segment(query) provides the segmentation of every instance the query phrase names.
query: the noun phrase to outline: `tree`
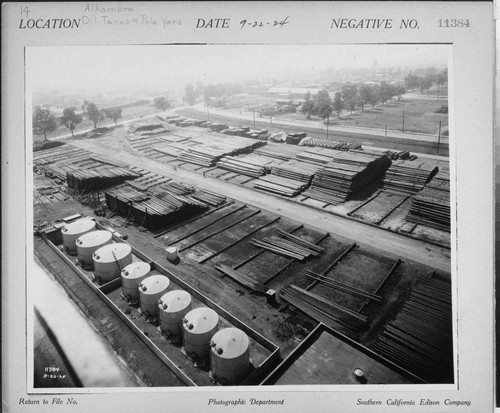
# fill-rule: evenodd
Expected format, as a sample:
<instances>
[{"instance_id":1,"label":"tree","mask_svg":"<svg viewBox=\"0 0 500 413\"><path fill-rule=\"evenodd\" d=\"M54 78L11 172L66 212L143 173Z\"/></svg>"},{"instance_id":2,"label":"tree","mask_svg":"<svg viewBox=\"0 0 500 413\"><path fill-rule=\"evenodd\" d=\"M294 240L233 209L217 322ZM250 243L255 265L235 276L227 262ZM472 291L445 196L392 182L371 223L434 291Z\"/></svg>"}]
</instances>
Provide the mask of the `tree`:
<instances>
[{"instance_id":1,"label":"tree","mask_svg":"<svg viewBox=\"0 0 500 413\"><path fill-rule=\"evenodd\" d=\"M420 80L420 76L413 74L408 74L405 78L405 83L407 90L415 89L415 88L419 87Z\"/></svg>"},{"instance_id":2,"label":"tree","mask_svg":"<svg viewBox=\"0 0 500 413\"><path fill-rule=\"evenodd\" d=\"M75 107L70 107L72 108L68 108L64 109L62 118L61 119L61 123L65 125L71 132L73 138L74 134L74 129L77 127L75 126L83 121L82 116L75 113Z\"/></svg>"},{"instance_id":3,"label":"tree","mask_svg":"<svg viewBox=\"0 0 500 413\"><path fill-rule=\"evenodd\" d=\"M115 123L116 126L117 124L117 120L121 118L122 116L122 108L118 107L116 107L112 108L104 109L104 113L106 117L112 119Z\"/></svg>"},{"instance_id":4,"label":"tree","mask_svg":"<svg viewBox=\"0 0 500 413\"><path fill-rule=\"evenodd\" d=\"M421 93L422 93L427 90L431 87L434 81L434 76L430 74L419 78L419 86Z\"/></svg>"},{"instance_id":5,"label":"tree","mask_svg":"<svg viewBox=\"0 0 500 413\"><path fill-rule=\"evenodd\" d=\"M350 109L351 113L351 115L356 105L360 102L360 98L358 88L354 85L345 85L342 91L342 97L345 103L346 107Z\"/></svg>"},{"instance_id":6,"label":"tree","mask_svg":"<svg viewBox=\"0 0 500 413\"><path fill-rule=\"evenodd\" d=\"M447 82L447 73L446 69L437 74L436 77L436 83L438 87L438 97L440 94L440 87L446 84Z\"/></svg>"},{"instance_id":7,"label":"tree","mask_svg":"<svg viewBox=\"0 0 500 413\"><path fill-rule=\"evenodd\" d=\"M301 112L306 115L306 119L310 119L311 116L314 110L314 102L312 101L310 92L308 91L304 96L305 101L302 106Z\"/></svg>"},{"instance_id":8,"label":"tree","mask_svg":"<svg viewBox=\"0 0 500 413\"><path fill-rule=\"evenodd\" d=\"M368 102L369 103L372 105L372 109L374 109L374 107L378 102L380 99L380 86L376 85L374 85L370 87L370 90Z\"/></svg>"},{"instance_id":9,"label":"tree","mask_svg":"<svg viewBox=\"0 0 500 413\"><path fill-rule=\"evenodd\" d=\"M94 128L98 128L97 127L99 123L100 122L105 119L105 115L102 110L99 110L95 104L91 102L88 102L87 109L87 115L90 121L91 120L94 124Z\"/></svg>"},{"instance_id":10,"label":"tree","mask_svg":"<svg viewBox=\"0 0 500 413\"><path fill-rule=\"evenodd\" d=\"M359 102L361 106L362 111L364 111L364 105L370 103L371 89L368 85L364 85L360 87L359 92Z\"/></svg>"},{"instance_id":11,"label":"tree","mask_svg":"<svg viewBox=\"0 0 500 413\"><path fill-rule=\"evenodd\" d=\"M398 101L400 101L402 97L402 95L406 93L406 89L403 84L398 84L395 88L395 94L397 97Z\"/></svg>"},{"instance_id":12,"label":"tree","mask_svg":"<svg viewBox=\"0 0 500 413\"><path fill-rule=\"evenodd\" d=\"M188 84L185 88L185 90L184 101L190 105L193 105L195 100L195 98L194 89L192 84Z\"/></svg>"},{"instance_id":13,"label":"tree","mask_svg":"<svg viewBox=\"0 0 500 413\"><path fill-rule=\"evenodd\" d=\"M315 110L320 118L324 121L328 119L333 109L331 105L331 98L326 90L321 90L316 94Z\"/></svg>"},{"instance_id":14,"label":"tree","mask_svg":"<svg viewBox=\"0 0 500 413\"><path fill-rule=\"evenodd\" d=\"M158 109L164 111L166 111L169 107L170 109L170 104L168 101L165 97L158 97L154 99L154 106Z\"/></svg>"},{"instance_id":15,"label":"tree","mask_svg":"<svg viewBox=\"0 0 500 413\"><path fill-rule=\"evenodd\" d=\"M336 92L334 96L332 111L338 112L337 113L339 118L342 111L345 107L345 103L344 100L343 100L340 92Z\"/></svg>"},{"instance_id":16,"label":"tree","mask_svg":"<svg viewBox=\"0 0 500 413\"><path fill-rule=\"evenodd\" d=\"M382 105L389 100L392 99L395 94L395 90L393 86L385 82L381 82L380 85L379 94L379 98L382 104Z\"/></svg>"},{"instance_id":17,"label":"tree","mask_svg":"<svg viewBox=\"0 0 500 413\"><path fill-rule=\"evenodd\" d=\"M57 129L57 123L56 119L49 109L43 109L39 106L35 106L32 118L33 135L44 135L44 140L47 140L47 134L49 134Z\"/></svg>"}]
</instances>

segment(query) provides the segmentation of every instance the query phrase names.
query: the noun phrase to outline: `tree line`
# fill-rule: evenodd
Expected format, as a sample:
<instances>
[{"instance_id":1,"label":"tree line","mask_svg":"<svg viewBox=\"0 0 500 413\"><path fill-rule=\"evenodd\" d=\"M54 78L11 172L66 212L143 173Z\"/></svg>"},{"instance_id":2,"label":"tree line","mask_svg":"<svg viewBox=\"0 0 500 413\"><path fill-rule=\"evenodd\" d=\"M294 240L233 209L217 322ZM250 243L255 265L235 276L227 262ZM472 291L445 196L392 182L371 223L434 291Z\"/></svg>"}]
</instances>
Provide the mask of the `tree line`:
<instances>
[{"instance_id":1,"label":"tree line","mask_svg":"<svg viewBox=\"0 0 500 413\"><path fill-rule=\"evenodd\" d=\"M430 73L425 75L409 74L404 78L404 83L392 84L383 81L379 84L367 85L357 85L348 83L342 87L341 91L336 92L332 99L327 90L320 90L313 98L308 91L304 97L304 102L300 111L309 119L313 115L317 116L324 121L330 118L331 113L336 112L339 118L343 110L350 110L351 114L358 106L363 112L365 105L371 105L372 109L379 103L383 105L387 102L396 98L399 102L403 96L408 90L418 89L423 92L431 88L433 84L437 85L438 89L447 83L447 75L446 70L438 73Z\"/></svg>"},{"instance_id":2,"label":"tree line","mask_svg":"<svg viewBox=\"0 0 500 413\"><path fill-rule=\"evenodd\" d=\"M47 135L55 131L59 125L63 125L71 131L73 137L77 125L83 122L85 117L94 124L94 130L100 123L106 119L112 119L116 125L118 121L122 116L122 107L112 107L99 109L95 103L85 100L81 108L82 114L76 113L76 107L64 108L62 116L58 118L47 108L43 108L40 106L35 106L32 118L33 135L44 135L44 139L47 140Z\"/></svg>"}]
</instances>

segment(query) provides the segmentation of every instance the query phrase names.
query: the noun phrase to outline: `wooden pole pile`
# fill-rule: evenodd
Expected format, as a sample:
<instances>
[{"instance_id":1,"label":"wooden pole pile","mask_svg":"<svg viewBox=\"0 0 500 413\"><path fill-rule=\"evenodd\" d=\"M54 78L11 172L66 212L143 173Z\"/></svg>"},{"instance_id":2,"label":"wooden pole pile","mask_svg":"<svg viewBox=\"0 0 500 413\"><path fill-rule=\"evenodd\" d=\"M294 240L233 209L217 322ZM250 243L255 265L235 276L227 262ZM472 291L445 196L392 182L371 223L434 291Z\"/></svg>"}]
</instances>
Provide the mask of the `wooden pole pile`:
<instances>
[{"instance_id":1,"label":"wooden pole pile","mask_svg":"<svg viewBox=\"0 0 500 413\"><path fill-rule=\"evenodd\" d=\"M301 141L300 146L306 146L326 148L338 150L342 151L346 151L354 149L362 149L361 144L355 143L351 143L326 139L312 138L308 138Z\"/></svg>"},{"instance_id":2,"label":"wooden pole pile","mask_svg":"<svg viewBox=\"0 0 500 413\"><path fill-rule=\"evenodd\" d=\"M258 189L289 197L295 196L301 192L307 187L306 183L292 179L282 177L274 175L266 175L258 179L253 182L253 186Z\"/></svg>"},{"instance_id":3,"label":"wooden pole pile","mask_svg":"<svg viewBox=\"0 0 500 413\"><path fill-rule=\"evenodd\" d=\"M265 286L257 282L253 279L236 270L235 270L228 266L221 264L214 264L215 268L239 283L250 289L251 291L259 293L264 293L269 289Z\"/></svg>"},{"instance_id":4,"label":"wooden pole pile","mask_svg":"<svg viewBox=\"0 0 500 413\"><path fill-rule=\"evenodd\" d=\"M278 230L279 237L277 236L268 237L261 240L253 239L249 242L258 247L270 251L277 254L296 259L301 261L311 256L318 256L325 249L300 238L288 232L282 230Z\"/></svg>"},{"instance_id":5,"label":"wooden pole pile","mask_svg":"<svg viewBox=\"0 0 500 413\"><path fill-rule=\"evenodd\" d=\"M379 296L360 289L359 288L346 283L341 282L327 277L309 270L306 271L306 276L323 284L334 289L345 292L352 295L365 298L379 302L383 299Z\"/></svg>"},{"instance_id":6,"label":"wooden pole pile","mask_svg":"<svg viewBox=\"0 0 500 413\"><path fill-rule=\"evenodd\" d=\"M129 179L133 179L141 176L141 174L126 168L110 166L104 166L88 169L79 168L74 166L68 166L66 170L66 179L68 187L86 192L90 192L111 186L120 184Z\"/></svg>"},{"instance_id":7,"label":"wooden pole pile","mask_svg":"<svg viewBox=\"0 0 500 413\"><path fill-rule=\"evenodd\" d=\"M380 178L390 165L390 160L384 155L378 156L358 154L347 152L338 152L331 162L319 169L314 178L311 187L302 194L326 203L335 205L344 202L352 195L360 191Z\"/></svg>"},{"instance_id":8,"label":"wooden pole pile","mask_svg":"<svg viewBox=\"0 0 500 413\"><path fill-rule=\"evenodd\" d=\"M194 213L208 208L207 204L192 198L164 191L161 195L157 196L137 191L128 186L123 186L108 190L105 194L106 202L108 208L119 213L123 216L133 218L136 222L140 222L142 225L151 229L158 229L165 226L182 219Z\"/></svg>"},{"instance_id":9,"label":"wooden pole pile","mask_svg":"<svg viewBox=\"0 0 500 413\"><path fill-rule=\"evenodd\" d=\"M160 184L160 188L165 191L178 195L185 195L193 193L195 190L193 187L184 185L184 184L174 181L170 181L161 185Z\"/></svg>"},{"instance_id":10,"label":"wooden pole pile","mask_svg":"<svg viewBox=\"0 0 500 413\"><path fill-rule=\"evenodd\" d=\"M326 325L352 338L356 337L358 332L367 324L367 317L317 295L294 285L281 289L280 294L281 298L313 319Z\"/></svg>"},{"instance_id":11,"label":"wooden pole pile","mask_svg":"<svg viewBox=\"0 0 500 413\"><path fill-rule=\"evenodd\" d=\"M453 348L451 291L450 284L434 279L420 280L418 285L413 288L408 299L394 320L388 323L374 347L377 352L399 365L412 372L426 381L437 383L445 383L453 381Z\"/></svg>"},{"instance_id":12,"label":"wooden pole pile","mask_svg":"<svg viewBox=\"0 0 500 413\"><path fill-rule=\"evenodd\" d=\"M203 190L198 190L189 195L190 198L193 198L211 206L215 207L220 205L226 202L226 198L222 196Z\"/></svg>"},{"instance_id":13,"label":"wooden pole pile","mask_svg":"<svg viewBox=\"0 0 500 413\"><path fill-rule=\"evenodd\" d=\"M397 192L410 193L416 193L422 190L426 183L428 183L438 171L438 167L422 163L416 163L413 161L397 161L392 163L391 167L387 171L384 178L384 187Z\"/></svg>"},{"instance_id":14,"label":"wooden pole pile","mask_svg":"<svg viewBox=\"0 0 500 413\"><path fill-rule=\"evenodd\" d=\"M270 163L269 158L254 154L247 154L249 155L231 156L225 156L216 164L220 168L234 172L248 176L257 177L264 175L269 170L265 166Z\"/></svg>"},{"instance_id":15,"label":"wooden pole pile","mask_svg":"<svg viewBox=\"0 0 500 413\"><path fill-rule=\"evenodd\" d=\"M309 185L314 175L320 167L319 165L315 165L310 163L293 160L291 160L278 165L273 166L271 170L271 174L274 175L299 181Z\"/></svg>"},{"instance_id":16,"label":"wooden pole pile","mask_svg":"<svg viewBox=\"0 0 500 413\"><path fill-rule=\"evenodd\" d=\"M178 158L180 160L187 162L196 164L207 167L214 166L223 156L235 155L252 152L255 149L267 143L261 141L257 141L253 139L240 137L227 137L223 140L211 143L205 142L189 147L182 151Z\"/></svg>"},{"instance_id":17,"label":"wooden pole pile","mask_svg":"<svg viewBox=\"0 0 500 413\"><path fill-rule=\"evenodd\" d=\"M274 158L281 160L287 161L295 157L296 149L292 146L288 146L281 144L269 144L259 148L254 151L254 153Z\"/></svg>"},{"instance_id":18,"label":"wooden pole pile","mask_svg":"<svg viewBox=\"0 0 500 413\"><path fill-rule=\"evenodd\" d=\"M421 224L445 231L450 232L450 196L449 192L439 190L428 187L426 187L412 199L409 212L406 216L406 220L414 223Z\"/></svg>"}]
</instances>

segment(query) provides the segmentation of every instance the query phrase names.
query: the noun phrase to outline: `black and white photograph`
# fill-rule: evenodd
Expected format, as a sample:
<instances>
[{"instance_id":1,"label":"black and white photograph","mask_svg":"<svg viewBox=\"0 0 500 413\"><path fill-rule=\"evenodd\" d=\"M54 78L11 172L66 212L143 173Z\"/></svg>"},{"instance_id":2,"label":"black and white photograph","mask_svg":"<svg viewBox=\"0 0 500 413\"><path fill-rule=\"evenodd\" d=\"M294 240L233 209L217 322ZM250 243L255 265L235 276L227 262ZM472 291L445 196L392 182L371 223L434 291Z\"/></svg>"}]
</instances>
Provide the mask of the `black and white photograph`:
<instances>
[{"instance_id":1,"label":"black and white photograph","mask_svg":"<svg viewBox=\"0 0 500 413\"><path fill-rule=\"evenodd\" d=\"M57 14L31 3L10 5L11 33L22 33L22 47L7 49L19 64L1 82L12 91L3 103L7 172L2 174L3 197L12 194L7 212L9 239L17 232L24 242L9 245L2 297L9 317L7 344L2 346L2 361L11 375L14 361L9 355L13 331L24 337L18 348L20 395L2 401L13 411L68 409L135 409L144 402L152 412L159 403L170 403L171 411L276 410L299 411L317 403L318 409L337 406L342 411L404 409L421 412L493 410L493 183L491 96L492 76L476 61L479 54L491 67L493 54L483 55L488 42L468 47L489 30L486 6L435 5L435 15L414 1L406 9L375 1L366 11L362 3L316 2L317 11L302 3L242 2L225 10L223 2L191 3L192 11L176 3L65 3ZM488 397L479 403L477 388L486 385Z\"/></svg>"},{"instance_id":2,"label":"black and white photograph","mask_svg":"<svg viewBox=\"0 0 500 413\"><path fill-rule=\"evenodd\" d=\"M79 348L73 362L51 337L36 299L45 302L44 283L55 279L105 337L119 329L120 337L108 344L121 360L132 386L454 383L454 367L450 248L450 202L447 47L428 45L171 46L47 47L27 49L27 68L31 91L33 141L34 259L50 276L27 288L35 300L34 388L111 384L104 371L95 371ZM66 376L45 371L53 351L55 360L63 359ZM71 322L65 317L61 331L72 336ZM80 364L87 383L79 378ZM56 70L48 62L61 62Z\"/></svg>"}]
</instances>

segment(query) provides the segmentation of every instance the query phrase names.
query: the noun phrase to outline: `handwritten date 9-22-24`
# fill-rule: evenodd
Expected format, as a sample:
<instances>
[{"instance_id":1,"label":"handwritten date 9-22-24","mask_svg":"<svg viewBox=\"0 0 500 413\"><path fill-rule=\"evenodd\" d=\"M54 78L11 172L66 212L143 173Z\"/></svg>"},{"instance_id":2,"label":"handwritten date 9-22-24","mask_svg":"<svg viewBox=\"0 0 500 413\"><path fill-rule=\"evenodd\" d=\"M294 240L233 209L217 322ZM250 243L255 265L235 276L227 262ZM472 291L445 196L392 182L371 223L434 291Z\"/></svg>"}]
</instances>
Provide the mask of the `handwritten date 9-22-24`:
<instances>
[{"instance_id":1,"label":"handwritten date 9-22-24","mask_svg":"<svg viewBox=\"0 0 500 413\"><path fill-rule=\"evenodd\" d=\"M286 16L286 18L280 21L276 20L274 20L270 22L251 20L242 20L240 21L241 29L245 28L246 27L263 27L267 26L274 27L282 27L285 25L290 23L288 19L290 18Z\"/></svg>"}]
</instances>

